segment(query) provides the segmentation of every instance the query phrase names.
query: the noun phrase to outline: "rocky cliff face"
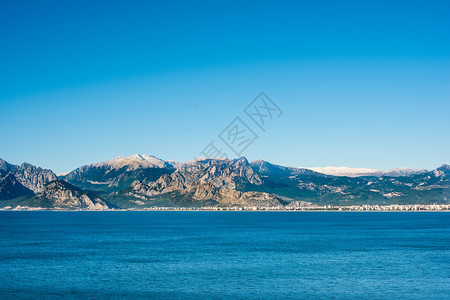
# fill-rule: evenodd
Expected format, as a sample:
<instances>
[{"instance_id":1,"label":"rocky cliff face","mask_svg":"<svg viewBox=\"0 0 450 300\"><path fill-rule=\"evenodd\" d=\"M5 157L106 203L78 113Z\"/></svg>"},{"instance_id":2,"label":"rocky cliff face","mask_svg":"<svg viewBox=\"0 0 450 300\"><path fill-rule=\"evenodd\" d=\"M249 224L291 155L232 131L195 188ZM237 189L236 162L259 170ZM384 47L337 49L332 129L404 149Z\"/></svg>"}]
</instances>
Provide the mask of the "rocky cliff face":
<instances>
[{"instance_id":1,"label":"rocky cliff face","mask_svg":"<svg viewBox=\"0 0 450 300\"><path fill-rule=\"evenodd\" d=\"M37 193L30 203L34 203L35 206L48 207L55 209L72 209L101 210L106 210L112 208L113 206L99 197L91 193L85 192L78 188L66 182L60 180L56 180L45 185L41 192Z\"/></svg>"},{"instance_id":2,"label":"rocky cliff face","mask_svg":"<svg viewBox=\"0 0 450 300\"><path fill-rule=\"evenodd\" d=\"M241 206L248 207L252 206L265 207L275 207L282 206L284 203L280 198L272 194L252 191L248 192L243 192L233 189L223 187L219 187L211 183L195 181L186 186L176 181L171 181L170 177L165 176L165 178L154 184L144 184L138 181L134 182L130 188L125 191L126 196L138 198L144 200L152 200L153 197L167 194L173 201L174 205L182 206L186 203L193 203L226 206Z\"/></svg>"},{"instance_id":3,"label":"rocky cliff face","mask_svg":"<svg viewBox=\"0 0 450 300\"><path fill-rule=\"evenodd\" d=\"M181 192L181 191L188 192L194 189L199 189L208 190L212 193L214 188L222 188L232 190L239 190L251 185L261 185L262 181L259 175L255 173L248 162L245 158L234 160L225 159L221 160L211 159L198 160L189 162L180 166L171 174L166 174L162 176L157 180L144 185L140 182L134 182L132 187L136 189L144 189L147 196L176 191Z\"/></svg>"},{"instance_id":4,"label":"rocky cliff face","mask_svg":"<svg viewBox=\"0 0 450 300\"><path fill-rule=\"evenodd\" d=\"M23 163L23 164L17 167L13 172L16 177L23 185L36 193L40 191L46 183L57 179L56 175L52 171L40 168L33 165L27 163Z\"/></svg>"},{"instance_id":5,"label":"rocky cliff face","mask_svg":"<svg viewBox=\"0 0 450 300\"><path fill-rule=\"evenodd\" d=\"M180 165L174 173L170 175L171 184L184 186L185 188L195 183L209 183L217 187L223 187L229 189L233 189L240 190L250 185L258 185L262 184L261 178L252 168L246 158L243 157L239 159L206 159L193 161Z\"/></svg>"},{"instance_id":6,"label":"rocky cliff face","mask_svg":"<svg viewBox=\"0 0 450 300\"><path fill-rule=\"evenodd\" d=\"M46 183L57 179L56 175L50 170L40 168L35 166L28 163L24 163L19 166L10 164L0 158L0 171L4 173L11 173L23 186L36 193L40 191Z\"/></svg>"},{"instance_id":7,"label":"rocky cliff face","mask_svg":"<svg viewBox=\"0 0 450 300\"><path fill-rule=\"evenodd\" d=\"M149 201L153 197L165 194L170 195L175 205L180 204L187 201L192 202L205 202L225 206L257 206L261 207L274 206L281 206L282 202L277 196L266 193L254 191L244 191L245 187L256 185L261 185L262 181L260 177L252 168L245 158L235 159L237 160L223 159L205 159L192 161L178 166L175 172L161 176L157 181L146 184L139 181L135 181L128 190L123 191L123 195L130 197L134 197Z\"/></svg>"}]
</instances>

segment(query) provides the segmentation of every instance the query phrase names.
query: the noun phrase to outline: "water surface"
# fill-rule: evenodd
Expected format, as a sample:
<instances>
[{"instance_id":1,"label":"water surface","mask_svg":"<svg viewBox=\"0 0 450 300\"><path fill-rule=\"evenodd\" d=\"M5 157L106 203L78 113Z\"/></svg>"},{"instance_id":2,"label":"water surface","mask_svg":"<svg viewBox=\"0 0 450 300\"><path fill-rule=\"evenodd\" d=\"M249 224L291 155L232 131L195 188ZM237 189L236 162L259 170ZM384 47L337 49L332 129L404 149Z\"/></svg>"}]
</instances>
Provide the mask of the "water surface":
<instances>
[{"instance_id":1,"label":"water surface","mask_svg":"<svg viewBox=\"0 0 450 300\"><path fill-rule=\"evenodd\" d=\"M353 298L382 299L403 298L407 299L426 298L449 299L450 281L450 213L444 212L186 212L0 212L0 298L148 298L244 298L248 299L325 298L346 299Z\"/></svg>"}]
</instances>

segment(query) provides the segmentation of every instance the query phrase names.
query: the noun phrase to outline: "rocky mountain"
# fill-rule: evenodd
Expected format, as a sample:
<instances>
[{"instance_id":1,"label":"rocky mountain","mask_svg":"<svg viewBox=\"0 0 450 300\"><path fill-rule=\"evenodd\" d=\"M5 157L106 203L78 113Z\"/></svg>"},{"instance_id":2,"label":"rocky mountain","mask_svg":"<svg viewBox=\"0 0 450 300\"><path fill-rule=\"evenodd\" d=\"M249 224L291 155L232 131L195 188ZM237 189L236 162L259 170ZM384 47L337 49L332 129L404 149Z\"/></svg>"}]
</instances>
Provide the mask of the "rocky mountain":
<instances>
[{"instance_id":1,"label":"rocky mountain","mask_svg":"<svg viewBox=\"0 0 450 300\"><path fill-rule=\"evenodd\" d=\"M160 189L151 184L149 185L136 181L131 187L121 192L114 194L111 201L117 201L117 199L128 199L129 203L122 202L122 206L128 207L151 206L223 206L230 207L234 206L241 207L282 207L285 203L282 199L273 194L260 192L243 192L233 189L218 187L210 183L202 183L196 182L191 184L187 187L180 187L176 189L171 188L167 189L164 188ZM166 174L165 179L168 179Z\"/></svg>"},{"instance_id":2,"label":"rocky mountain","mask_svg":"<svg viewBox=\"0 0 450 300\"><path fill-rule=\"evenodd\" d=\"M56 175L50 170L40 168L35 166L28 163L24 163L19 166L17 165L10 164L2 159L0 159L0 174L6 174L10 173L25 187L30 190L34 192L38 192L42 189L45 184L49 182L57 179Z\"/></svg>"},{"instance_id":3,"label":"rocky mountain","mask_svg":"<svg viewBox=\"0 0 450 300\"><path fill-rule=\"evenodd\" d=\"M249 185L258 185L262 184L261 177L253 169L246 158L242 157L238 159L204 159L194 160L180 165L171 176L174 182L187 186L195 182L204 183L210 183L218 187L224 187L230 189L235 189L240 190Z\"/></svg>"},{"instance_id":4,"label":"rocky mountain","mask_svg":"<svg viewBox=\"0 0 450 300\"><path fill-rule=\"evenodd\" d=\"M394 177L407 176L423 174L428 172L428 170L424 169L413 169L402 167L401 168L397 168L386 171L382 171L376 176L389 176Z\"/></svg>"},{"instance_id":5,"label":"rocky mountain","mask_svg":"<svg viewBox=\"0 0 450 300\"><path fill-rule=\"evenodd\" d=\"M46 184L41 191L31 198L23 199L16 204L22 207L29 207L50 209L63 210L77 210L81 209L86 210L106 210L116 207L93 193L86 192L66 182L60 180L56 180Z\"/></svg>"},{"instance_id":6,"label":"rocky mountain","mask_svg":"<svg viewBox=\"0 0 450 300\"><path fill-rule=\"evenodd\" d=\"M302 175L300 174L306 175L323 176L322 174L306 168L301 168L287 167L274 164L268 162L263 160L257 160L250 163L254 171L263 176L269 176L267 177L276 176L285 176Z\"/></svg>"},{"instance_id":7,"label":"rocky mountain","mask_svg":"<svg viewBox=\"0 0 450 300\"><path fill-rule=\"evenodd\" d=\"M335 167L310 167L306 169L309 169L321 173L329 175L338 176L356 177L367 176L374 176L378 177L385 176L397 177L404 176L408 176L426 173L429 171L422 169L398 168L385 171L381 170L364 168Z\"/></svg>"},{"instance_id":8,"label":"rocky mountain","mask_svg":"<svg viewBox=\"0 0 450 300\"><path fill-rule=\"evenodd\" d=\"M448 203L448 177L446 165L433 171L421 174L394 177L388 176L346 177L328 175L302 168L295 168L280 166L264 161L256 161L249 163L245 158L235 159L201 159L178 165L173 173L164 175L155 181L146 183L138 180L132 183L128 188L110 195L109 200L113 202L120 198L122 206L132 205L165 206L177 205L179 206L206 205L237 206L272 206L289 205L294 207L298 205L311 205L316 204L327 205L386 204L405 204Z\"/></svg>"},{"instance_id":9,"label":"rocky mountain","mask_svg":"<svg viewBox=\"0 0 450 300\"><path fill-rule=\"evenodd\" d=\"M449 165L444 165L432 171L401 169L397 169L381 174L370 172L363 176L337 176L325 174L308 169L282 166L261 160L249 162L244 157L237 159L198 159L183 163L162 160L149 155L132 155L81 167L61 177L68 182L62 180L52 181L38 189L39 183L48 180L53 176L36 175L48 171L26 164L17 167L0 160L0 203L2 207L15 205L59 209L107 209L112 207L125 208L141 208L159 206L225 206L248 207L279 207L294 208L302 206L327 205L398 204L450 204ZM29 189L23 182L33 185L34 190Z\"/></svg>"},{"instance_id":10,"label":"rocky mountain","mask_svg":"<svg viewBox=\"0 0 450 300\"><path fill-rule=\"evenodd\" d=\"M165 174L169 174L173 172L177 163L173 161L165 161L153 156L136 154L128 157L119 156L111 160L106 161L83 166L65 175L59 177L59 178L79 187L83 189L95 191L102 193L108 193L120 190L130 186L135 180L140 180L143 182L151 182L156 180L161 176Z\"/></svg>"},{"instance_id":11,"label":"rocky mountain","mask_svg":"<svg viewBox=\"0 0 450 300\"><path fill-rule=\"evenodd\" d=\"M179 206L196 206L209 205L232 206L257 206L261 207L274 206L281 206L285 203L278 196L268 193L253 191L244 191L248 186L259 185L263 184L261 177L255 172L249 163L244 157L236 160L226 159L200 159L179 165L175 171L171 174L165 174L155 181L147 184L140 181L136 181L126 190L114 194L112 198L116 197L121 198L129 198L131 202L141 205L153 205L159 203L163 196L170 201L164 203Z\"/></svg>"},{"instance_id":12,"label":"rocky mountain","mask_svg":"<svg viewBox=\"0 0 450 300\"><path fill-rule=\"evenodd\" d=\"M445 165L433 171L420 174L415 174L408 176L401 176L395 177L387 176L375 177L377 176L358 177L336 176L320 174L299 174L289 173L283 174L270 173L264 180L264 184L256 187L256 190L271 193L292 201L306 201L324 205L330 204L335 205L386 204L404 204L449 203L448 165Z\"/></svg>"},{"instance_id":13,"label":"rocky mountain","mask_svg":"<svg viewBox=\"0 0 450 300\"><path fill-rule=\"evenodd\" d=\"M446 179L450 174L450 165L445 164L440 167L436 169L432 172L434 177L439 178L440 178L440 181L442 181Z\"/></svg>"}]
</instances>

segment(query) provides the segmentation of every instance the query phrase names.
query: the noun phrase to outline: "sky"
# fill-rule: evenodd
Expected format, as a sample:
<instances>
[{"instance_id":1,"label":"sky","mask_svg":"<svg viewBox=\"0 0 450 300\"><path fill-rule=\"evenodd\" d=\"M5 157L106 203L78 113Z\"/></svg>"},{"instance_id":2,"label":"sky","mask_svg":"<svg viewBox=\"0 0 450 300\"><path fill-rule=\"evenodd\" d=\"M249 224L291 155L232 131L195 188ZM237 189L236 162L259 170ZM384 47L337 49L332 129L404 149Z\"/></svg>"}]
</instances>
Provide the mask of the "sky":
<instances>
[{"instance_id":1,"label":"sky","mask_svg":"<svg viewBox=\"0 0 450 300\"><path fill-rule=\"evenodd\" d=\"M263 159L277 164L293 166L341 166L386 169L401 167L434 169L444 163L450 163L450 4L446 1L226 1L19 1L2 0L0 4L0 157L13 164L28 162L58 172L67 172L82 165L137 153L143 153L183 162L199 156L211 141L231 158L236 156L219 136L237 116L258 136L241 154L250 160ZM283 112L267 120L264 132L243 110L263 91Z\"/></svg>"}]
</instances>

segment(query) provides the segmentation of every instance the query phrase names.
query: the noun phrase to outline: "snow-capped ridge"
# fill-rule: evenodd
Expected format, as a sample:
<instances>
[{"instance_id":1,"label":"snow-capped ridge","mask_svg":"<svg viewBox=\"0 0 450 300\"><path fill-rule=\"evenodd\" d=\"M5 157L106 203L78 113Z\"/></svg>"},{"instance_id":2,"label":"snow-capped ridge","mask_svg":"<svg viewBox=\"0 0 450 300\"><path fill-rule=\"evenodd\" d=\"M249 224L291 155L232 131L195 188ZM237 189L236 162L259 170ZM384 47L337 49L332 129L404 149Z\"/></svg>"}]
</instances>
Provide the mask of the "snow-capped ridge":
<instances>
[{"instance_id":1,"label":"snow-capped ridge","mask_svg":"<svg viewBox=\"0 0 450 300\"><path fill-rule=\"evenodd\" d=\"M119 156L113 159L89 165L87 166L100 167L105 166L109 166L115 169L120 169L124 167L128 167L127 170L134 170L140 168L169 168L174 166L172 162L176 162L171 160L171 162L163 160L157 157L152 155L140 154L135 154L127 157Z\"/></svg>"},{"instance_id":2,"label":"snow-capped ridge","mask_svg":"<svg viewBox=\"0 0 450 300\"><path fill-rule=\"evenodd\" d=\"M329 175L338 176L356 177L363 176L377 176L375 177L388 176L394 177L407 176L421 174L428 172L428 170L422 169L414 169L403 167L393 169L389 170L384 170L365 168L336 167L331 166L329 167L305 167L308 169L321 173Z\"/></svg>"}]
</instances>

